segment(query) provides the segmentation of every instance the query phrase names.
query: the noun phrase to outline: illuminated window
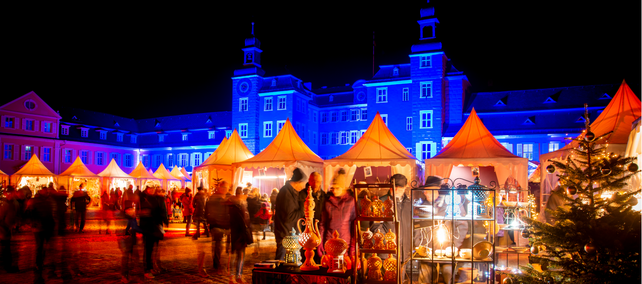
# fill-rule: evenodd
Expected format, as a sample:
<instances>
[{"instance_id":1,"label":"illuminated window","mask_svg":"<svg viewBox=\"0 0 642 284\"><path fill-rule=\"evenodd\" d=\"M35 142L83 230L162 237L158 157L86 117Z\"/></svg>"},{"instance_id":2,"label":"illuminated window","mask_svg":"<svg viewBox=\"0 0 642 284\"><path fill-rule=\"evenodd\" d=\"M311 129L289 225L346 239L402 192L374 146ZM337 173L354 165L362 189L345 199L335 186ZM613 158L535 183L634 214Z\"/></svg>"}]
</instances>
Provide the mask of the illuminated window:
<instances>
[{"instance_id":1,"label":"illuminated window","mask_svg":"<svg viewBox=\"0 0 642 284\"><path fill-rule=\"evenodd\" d=\"M117 141L118 142L123 142L123 135L125 134L121 133L116 133Z\"/></svg>"},{"instance_id":2,"label":"illuminated window","mask_svg":"<svg viewBox=\"0 0 642 284\"><path fill-rule=\"evenodd\" d=\"M354 121L358 121L360 119L360 115L359 111L361 110L358 109L351 109L351 120Z\"/></svg>"},{"instance_id":3,"label":"illuminated window","mask_svg":"<svg viewBox=\"0 0 642 284\"><path fill-rule=\"evenodd\" d=\"M421 87L420 98L431 98L433 97L432 90L432 82L421 82Z\"/></svg>"},{"instance_id":4,"label":"illuminated window","mask_svg":"<svg viewBox=\"0 0 642 284\"><path fill-rule=\"evenodd\" d=\"M239 134L241 138L247 138L248 136L248 124L246 123L243 123L239 124Z\"/></svg>"},{"instance_id":5,"label":"illuminated window","mask_svg":"<svg viewBox=\"0 0 642 284\"><path fill-rule=\"evenodd\" d=\"M200 153L193 153L193 162L192 167L194 167L200 165L201 163L202 154Z\"/></svg>"},{"instance_id":6,"label":"illuminated window","mask_svg":"<svg viewBox=\"0 0 642 284\"><path fill-rule=\"evenodd\" d=\"M179 166L181 167L185 167L189 166L188 163L188 154L180 154L179 157Z\"/></svg>"},{"instance_id":7,"label":"illuminated window","mask_svg":"<svg viewBox=\"0 0 642 284\"><path fill-rule=\"evenodd\" d=\"M64 135L69 135L69 126L63 125L61 128L61 134Z\"/></svg>"},{"instance_id":8,"label":"illuminated window","mask_svg":"<svg viewBox=\"0 0 642 284\"><path fill-rule=\"evenodd\" d=\"M341 141L340 141L341 143L339 144L344 145L348 144L348 132L344 131L342 131L341 133L340 131L341 137Z\"/></svg>"},{"instance_id":9,"label":"illuminated window","mask_svg":"<svg viewBox=\"0 0 642 284\"><path fill-rule=\"evenodd\" d=\"M273 98L271 97L267 97L265 98L264 99L264 111L272 111L273 109Z\"/></svg>"},{"instance_id":10,"label":"illuminated window","mask_svg":"<svg viewBox=\"0 0 642 284\"><path fill-rule=\"evenodd\" d=\"M500 143L503 145L508 151L509 149L509 152L513 153L513 148L511 143L503 142Z\"/></svg>"},{"instance_id":11,"label":"illuminated window","mask_svg":"<svg viewBox=\"0 0 642 284\"><path fill-rule=\"evenodd\" d=\"M376 90L377 98L376 103L386 103L388 102L387 97L387 87L383 87L385 88L377 88Z\"/></svg>"},{"instance_id":12,"label":"illuminated window","mask_svg":"<svg viewBox=\"0 0 642 284\"><path fill-rule=\"evenodd\" d=\"M64 155L64 163L72 163L72 157L73 151L70 149L65 149L63 153Z\"/></svg>"},{"instance_id":13,"label":"illuminated window","mask_svg":"<svg viewBox=\"0 0 642 284\"><path fill-rule=\"evenodd\" d=\"M264 122L263 123L263 137L272 137L272 128L273 124L272 121L266 121Z\"/></svg>"},{"instance_id":14,"label":"illuminated window","mask_svg":"<svg viewBox=\"0 0 642 284\"><path fill-rule=\"evenodd\" d=\"M436 154L436 143L432 142L422 142L418 143L418 154L421 154L420 158L423 160L431 158Z\"/></svg>"},{"instance_id":15,"label":"illuminated window","mask_svg":"<svg viewBox=\"0 0 642 284\"><path fill-rule=\"evenodd\" d=\"M431 110L427 110L423 111L420 111L420 129L428 129L433 127L433 122L432 124L433 118L433 111Z\"/></svg>"},{"instance_id":16,"label":"illuminated window","mask_svg":"<svg viewBox=\"0 0 642 284\"><path fill-rule=\"evenodd\" d=\"M43 132L47 133L51 133L52 131L52 123L50 122L43 122L42 125Z\"/></svg>"},{"instance_id":17,"label":"illuminated window","mask_svg":"<svg viewBox=\"0 0 642 284\"><path fill-rule=\"evenodd\" d=\"M321 112L321 123L327 123L328 121L328 113L326 112Z\"/></svg>"},{"instance_id":18,"label":"illuminated window","mask_svg":"<svg viewBox=\"0 0 642 284\"><path fill-rule=\"evenodd\" d=\"M337 112L331 112L331 122L337 122L338 119Z\"/></svg>"},{"instance_id":19,"label":"illuminated window","mask_svg":"<svg viewBox=\"0 0 642 284\"><path fill-rule=\"evenodd\" d=\"M10 144L5 144L4 147L4 159L7 160L13 160L14 154L14 145Z\"/></svg>"},{"instance_id":20,"label":"illuminated window","mask_svg":"<svg viewBox=\"0 0 642 284\"><path fill-rule=\"evenodd\" d=\"M361 120L363 121L367 120L367 110L366 108L362 108L361 111Z\"/></svg>"},{"instance_id":21,"label":"illuminated window","mask_svg":"<svg viewBox=\"0 0 642 284\"><path fill-rule=\"evenodd\" d=\"M348 120L347 111L343 110L342 112L341 110L341 121L344 122Z\"/></svg>"},{"instance_id":22,"label":"illuminated window","mask_svg":"<svg viewBox=\"0 0 642 284\"><path fill-rule=\"evenodd\" d=\"M429 55L425 55L427 56L421 56L420 59L420 68L430 68L431 66L431 56Z\"/></svg>"},{"instance_id":23,"label":"illuminated window","mask_svg":"<svg viewBox=\"0 0 642 284\"><path fill-rule=\"evenodd\" d=\"M548 149L549 147L549 152L557 151L559 148L559 142L550 142L548 146L549 146Z\"/></svg>"},{"instance_id":24,"label":"illuminated window","mask_svg":"<svg viewBox=\"0 0 642 284\"><path fill-rule=\"evenodd\" d=\"M100 131L100 139L102 140L106 140L107 138L107 132L105 131Z\"/></svg>"},{"instance_id":25,"label":"illuminated window","mask_svg":"<svg viewBox=\"0 0 642 284\"><path fill-rule=\"evenodd\" d=\"M53 150L49 147L43 147L42 150L43 154L42 155L42 161L45 162L51 162L51 150Z\"/></svg>"},{"instance_id":26,"label":"illuminated window","mask_svg":"<svg viewBox=\"0 0 642 284\"><path fill-rule=\"evenodd\" d=\"M209 131L208 134L208 139L215 139L215 131Z\"/></svg>"},{"instance_id":27,"label":"illuminated window","mask_svg":"<svg viewBox=\"0 0 642 284\"><path fill-rule=\"evenodd\" d=\"M88 128L81 128L81 137L86 137L84 138L88 137Z\"/></svg>"},{"instance_id":28,"label":"illuminated window","mask_svg":"<svg viewBox=\"0 0 642 284\"><path fill-rule=\"evenodd\" d=\"M239 110L240 112L244 112L249 110L248 102L248 98L246 97L239 99Z\"/></svg>"},{"instance_id":29,"label":"illuminated window","mask_svg":"<svg viewBox=\"0 0 642 284\"><path fill-rule=\"evenodd\" d=\"M15 121L16 121L14 117L5 117L5 122L4 127L7 128L15 128Z\"/></svg>"},{"instance_id":30,"label":"illuminated window","mask_svg":"<svg viewBox=\"0 0 642 284\"><path fill-rule=\"evenodd\" d=\"M350 144L355 144L357 142L358 138L359 131L350 131Z\"/></svg>"},{"instance_id":31,"label":"illuminated window","mask_svg":"<svg viewBox=\"0 0 642 284\"><path fill-rule=\"evenodd\" d=\"M387 127L388 125L388 115L386 114L381 114L381 117L384 122Z\"/></svg>"},{"instance_id":32,"label":"illuminated window","mask_svg":"<svg viewBox=\"0 0 642 284\"><path fill-rule=\"evenodd\" d=\"M402 93L402 101L409 101L409 88L403 88Z\"/></svg>"},{"instance_id":33,"label":"illuminated window","mask_svg":"<svg viewBox=\"0 0 642 284\"><path fill-rule=\"evenodd\" d=\"M33 147L31 146L25 146L24 156L24 160L29 160L31 157L33 153Z\"/></svg>"},{"instance_id":34,"label":"illuminated window","mask_svg":"<svg viewBox=\"0 0 642 284\"><path fill-rule=\"evenodd\" d=\"M225 134L228 139L230 138L233 132L232 130L226 130L226 134Z\"/></svg>"},{"instance_id":35,"label":"illuminated window","mask_svg":"<svg viewBox=\"0 0 642 284\"><path fill-rule=\"evenodd\" d=\"M408 131L412 131L412 117L406 117L406 130Z\"/></svg>"},{"instance_id":36,"label":"illuminated window","mask_svg":"<svg viewBox=\"0 0 642 284\"><path fill-rule=\"evenodd\" d=\"M277 110L286 110L287 101L287 97L285 96L280 96L279 95L278 100Z\"/></svg>"},{"instance_id":37,"label":"illuminated window","mask_svg":"<svg viewBox=\"0 0 642 284\"><path fill-rule=\"evenodd\" d=\"M174 165L174 155L172 154L168 154L167 159L167 166L169 167L173 167Z\"/></svg>"},{"instance_id":38,"label":"illuminated window","mask_svg":"<svg viewBox=\"0 0 642 284\"><path fill-rule=\"evenodd\" d=\"M30 131L34 131L34 120L28 119L25 120L25 125L24 130Z\"/></svg>"},{"instance_id":39,"label":"illuminated window","mask_svg":"<svg viewBox=\"0 0 642 284\"><path fill-rule=\"evenodd\" d=\"M89 164L89 159L88 161L89 153L87 150L82 150L81 152L80 150L80 155L81 161L85 164Z\"/></svg>"},{"instance_id":40,"label":"illuminated window","mask_svg":"<svg viewBox=\"0 0 642 284\"><path fill-rule=\"evenodd\" d=\"M186 133L182 134L182 141L188 141L188 135L189 134Z\"/></svg>"},{"instance_id":41,"label":"illuminated window","mask_svg":"<svg viewBox=\"0 0 642 284\"><path fill-rule=\"evenodd\" d=\"M339 141L340 143L339 138L339 136L337 132L332 132L331 135L331 144L335 144L336 145L340 144Z\"/></svg>"}]
</instances>

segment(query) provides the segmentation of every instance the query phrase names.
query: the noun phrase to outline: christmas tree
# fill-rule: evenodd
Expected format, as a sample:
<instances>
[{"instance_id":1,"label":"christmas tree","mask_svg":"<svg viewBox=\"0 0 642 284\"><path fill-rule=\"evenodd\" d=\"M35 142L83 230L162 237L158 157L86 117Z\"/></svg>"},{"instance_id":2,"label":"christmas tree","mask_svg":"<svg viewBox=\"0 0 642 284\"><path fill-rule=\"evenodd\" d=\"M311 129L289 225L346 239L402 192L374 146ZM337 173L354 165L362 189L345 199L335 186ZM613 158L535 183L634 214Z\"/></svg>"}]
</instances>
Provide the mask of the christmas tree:
<instances>
[{"instance_id":1,"label":"christmas tree","mask_svg":"<svg viewBox=\"0 0 642 284\"><path fill-rule=\"evenodd\" d=\"M591 132L587 112L585 112L586 128L584 135L576 139L576 146L565 161L554 161L545 169L550 173L557 173L560 184L559 190L555 190L550 199L561 199L561 205L554 211L548 211L553 220L552 225L527 218L529 242L531 246L531 262L540 264L541 270L537 269L531 264L521 267L522 273L509 277L505 282L516 283L641 283L640 257L641 243L641 213L631 208L638 203L635 196L640 190L628 191L624 190L627 180L639 170L634 158L623 157L616 154L607 152L606 138L610 133L597 137Z\"/></svg>"}]
</instances>

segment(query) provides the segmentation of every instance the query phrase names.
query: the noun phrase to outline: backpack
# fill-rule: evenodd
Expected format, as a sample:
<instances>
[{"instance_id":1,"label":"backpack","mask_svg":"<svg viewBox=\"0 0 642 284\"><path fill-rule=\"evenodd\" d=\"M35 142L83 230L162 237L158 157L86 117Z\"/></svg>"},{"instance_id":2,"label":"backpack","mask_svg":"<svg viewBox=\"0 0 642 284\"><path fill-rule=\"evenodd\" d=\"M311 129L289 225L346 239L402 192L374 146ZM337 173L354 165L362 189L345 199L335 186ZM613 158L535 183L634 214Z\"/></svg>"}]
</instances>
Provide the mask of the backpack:
<instances>
[{"instance_id":1,"label":"backpack","mask_svg":"<svg viewBox=\"0 0 642 284\"><path fill-rule=\"evenodd\" d=\"M206 205L206 212L207 222L213 227L225 229L230 229L230 219L229 206L226 202L224 198L216 196L218 197L211 197L208 201Z\"/></svg>"}]
</instances>

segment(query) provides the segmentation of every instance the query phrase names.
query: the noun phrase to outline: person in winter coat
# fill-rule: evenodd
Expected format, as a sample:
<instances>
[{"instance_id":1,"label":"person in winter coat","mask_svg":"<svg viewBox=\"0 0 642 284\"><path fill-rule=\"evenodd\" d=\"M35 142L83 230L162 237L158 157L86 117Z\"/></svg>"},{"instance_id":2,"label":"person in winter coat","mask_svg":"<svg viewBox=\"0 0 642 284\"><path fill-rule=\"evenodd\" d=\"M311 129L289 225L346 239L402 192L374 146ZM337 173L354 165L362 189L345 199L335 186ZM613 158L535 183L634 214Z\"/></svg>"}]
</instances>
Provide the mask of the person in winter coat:
<instances>
[{"instance_id":1,"label":"person in winter coat","mask_svg":"<svg viewBox=\"0 0 642 284\"><path fill-rule=\"evenodd\" d=\"M242 278L245 250L248 245L253 243L252 234L249 228L250 224L248 218L248 214L241 196L236 196L229 198L227 203L229 207L230 223L231 243L232 253L236 254L234 268L236 268L236 272L234 275L237 283L245 283Z\"/></svg>"},{"instance_id":2,"label":"person in winter coat","mask_svg":"<svg viewBox=\"0 0 642 284\"><path fill-rule=\"evenodd\" d=\"M27 201L25 216L30 220L33 234L36 244L36 268L35 272L36 276L36 283L44 283L44 279L42 277L46 246L53 235L55 224L53 213L54 201L50 198L48 190L40 190L33 199Z\"/></svg>"},{"instance_id":3,"label":"person in winter coat","mask_svg":"<svg viewBox=\"0 0 642 284\"><path fill-rule=\"evenodd\" d=\"M2 266L7 273L14 273L18 271L17 267L12 266L13 260L11 250L12 229L16 222L18 207L18 203L15 197L15 190L12 186L8 186L4 197L0 197L0 247Z\"/></svg>"},{"instance_id":4,"label":"person in winter coat","mask_svg":"<svg viewBox=\"0 0 642 284\"><path fill-rule=\"evenodd\" d=\"M267 194L263 194L265 195L261 198L261 207L255 215L250 217L254 220L253 222L256 226L258 231L263 231L263 237L262 241L266 239L266 233L267 227L272 217L272 213L269 202L268 203L268 198Z\"/></svg>"},{"instance_id":5,"label":"person in winter coat","mask_svg":"<svg viewBox=\"0 0 642 284\"><path fill-rule=\"evenodd\" d=\"M270 224L270 229L273 233L274 231L274 224L273 219L274 221L274 215L276 203L276 201L279 191L277 188L273 188L271 194L269 198L272 212L272 221Z\"/></svg>"},{"instance_id":6,"label":"person in winter coat","mask_svg":"<svg viewBox=\"0 0 642 284\"><path fill-rule=\"evenodd\" d=\"M140 227L143 231L143 235L145 256L145 272L144 276L149 279L153 279L154 277L152 270L154 269L153 260L153 253L154 247L163 236L162 224L168 224L167 216L165 212L165 206L163 200L156 195L156 189L152 187L147 187L144 192L140 194L140 202L141 206L140 215Z\"/></svg>"},{"instance_id":7,"label":"person in winter coat","mask_svg":"<svg viewBox=\"0 0 642 284\"><path fill-rule=\"evenodd\" d=\"M186 225L186 231L185 236L191 236L191 234L189 234L189 230L192 222L192 216L194 209L192 203L193 205L193 197L191 193L191 189L186 187L185 192L185 193L180 196L180 200L183 205L183 216L187 224Z\"/></svg>"},{"instance_id":8,"label":"person in winter coat","mask_svg":"<svg viewBox=\"0 0 642 284\"><path fill-rule=\"evenodd\" d=\"M202 224L204 228L206 237L209 237L209 230L205 218L205 205L207 198L206 194L203 187L199 185L198 189L198 193L194 196L193 201L193 207L194 211L193 215L193 219L196 226L196 232L192 239L198 239L200 236L200 225Z\"/></svg>"},{"instance_id":9,"label":"person in winter coat","mask_svg":"<svg viewBox=\"0 0 642 284\"><path fill-rule=\"evenodd\" d=\"M67 193L64 187L62 186L56 191L53 187L53 183L50 183L50 189L51 187L50 194L55 202L55 214L57 222L58 230L58 235L63 237L66 233L67 219L65 218L65 214L67 210L67 204L66 206L67 198Z\"/></svg>"},{"instance_id":10,"label":"person in winter coat","mask_svg":"<svg viewBox=\"0 0 642 284\"><path fill-rule=\"evenodd\" d=\"M332 179L330 191L329 195L322 207L321 221L319 224L319 230L322 237L321 244L325 244L326 241L334 237L332 235L336 229L340 236L349 246L347 254L353 257L355 252L355 244L356 238L352 229L352 226L356 218L355 201L352 192L346 189L346 176L345 172L342 168ZM325 254L323 246L319 246L319 256Z\"/></svg>"},{"instance_id":11,"label":"person in winter coat","mask_svg":"<svg viewBox=\"0 0 642 284\"><path fill-rule=\"evenodd\" d=\"M101 210L102 215L102 219L106 226L106 234L110 234L110 226L112 222L113 216L113 212L111 208L112 207L110 194L108 191L104 191L102 195L101 194L101 198L102 212ZM99 234L101 234L102 229L102 225L103 224L99 225Z\"/></svg>"},{"instance_id":12,"label":"person in winter coat","mask_svg":"<svg viewBox=\"0 0 642 284\"><path fill-rule=\"evenodd\" d=\"M78 190L74 192L71 201L72 210L75 210L75 217L74 221L76 229L78 233L83 233L86 218L87 206L90 203L91 199L87 193L84 189L84 185L80 183Z\"/></svg>"},{"instance_id":13,"label":"person in winter coat","mask_svg":"<svg viewBox=\"0 0 642 284\"><path fill-rule=\"evenodd\" d=\"M289 235L289 233L292 229L297 227L297 223L299 219L304 217L303 209L299 202L299 192L304 189L307 178L306 174L300 169L296 168L293 172L291 179L280 189L276 202L276 207L274 210L274 231L276 242L276 254L275 259L280 260L284 260L285 254L285 250L282 244L283 238Z\"/></svg>"},{"instance_id":14,"label":"person in winter coat","mask_svg":"<svg viewBox=\"0 0 642 284\"><path fill-rule=\"evenodd\" d=\"M216 274L222 273L223 267L220 261L222 249L222 240L224 235L230 228L230 219L228 198L227 194L229 190L229 184L223 180L218 185L214 193L211 195L206 203L206 208L205 213L212 235L212 249L213 267ZM230 240L229 234L226 239Z\"/></svg>"}]
</instances>

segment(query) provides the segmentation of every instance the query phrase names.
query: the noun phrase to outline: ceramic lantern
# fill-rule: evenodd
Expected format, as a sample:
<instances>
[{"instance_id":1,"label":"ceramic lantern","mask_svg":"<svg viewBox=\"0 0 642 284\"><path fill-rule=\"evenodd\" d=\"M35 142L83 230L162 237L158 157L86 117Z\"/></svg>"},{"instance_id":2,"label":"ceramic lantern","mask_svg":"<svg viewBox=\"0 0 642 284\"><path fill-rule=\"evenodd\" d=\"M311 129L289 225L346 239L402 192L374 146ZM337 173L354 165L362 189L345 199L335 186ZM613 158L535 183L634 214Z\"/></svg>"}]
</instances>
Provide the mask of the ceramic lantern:
<instances>
[{"instance_id":1,"label":"ceramic lantern","mask_svg":"<svg viewBox=\"0 0 642 284\"><path fill-rule=\"evenodd\" d=\"M370 207L371 207L372 213L371 217L382 217L384 208L383 203L376 194L375 194Z\"/></svg>"},{"instance_id":2,"label":"ceramic lantern","mask_svg":"<svg viewBox=\"0 0 642 284\"><path fill-rule=\"evenodd\" d=\"M384 236L380 231L380 229L377 229L377 232L373 234L374 245L374 249L381 249L379 250L386 249L386 248L384 240Z\"/></svg>"},{"instance_id":3,"label":"ceramic lantern","mask_svg":"<svg viewBox=\"0 0 642 284\"><path fill-rule=\"evenodd\" d=\"M371 201L367 195L362 199L360 201L360 209L361 207L360 215L363 217L371 217L372 215Z\"/></svg>"},{"instance_id":4,"label":"ceramic lantern","mask_svg":"<svg viewBox=\"0 0 642 284\"><path fill-rule=\"evenodd\" d=\"M382 281L383 279L382 275L381 270L383 264L381 258L376 255L378 254L374 253L371 257L368 258L367 265L367 279L371 281Z\"/></svg>"},{"instance_id":5,"label":"ceramic lantern","mask_svg":"<svg viewBox=\"0 0 642 284\"><path fill-rule=\"evenodd\" d=\"M392 194L387 200L383 202L383 217L393 217L394 212L393 209L394 204L392 200Z\"/></svg>"},{"instance_id":6,"label":"ceramic lantern","mask_svg":"<svg viewBox=\"0 0 642 284\"><path fill-rule=\"evenodd\" d=\"M301 266L301 258L300 251L301 247L298 242L299 237L296 233L295 229L293 227L290 236L286 236L282 241L282 246L286 249L285 258L285 263L282 265L297 266Z\"/></svg>"},{"instance_id":7,"label":"ceramic lantern","mask_svg":"<svg viewBox=\"0 0 642 284\"><path fill-rule=\"evenodd\" d=\"M386 249L391 250L395 250L397 246L396 241L396 234L391 231L393 230L389 229L389 232L384 235Z\"/></svg>"},{"instance_id":8,"label":"ceramic lantern","mask_svg":"<svg viewBox=\"0 0 642 284\"><path fill-rule=\"evenodd\" d=\"M320 234L318 228L319 219L314 222L314 211L315 203L311 194L312 190L308 187L308 196L304 204L304 210L305 218L300 218L297 224L300 232L301 230L301 222L305 226L305 230L299 236L299 243L305 250L305 262L301 265L300 270L305 271L318 270L319 266L314 262L313 257L315 253L314 251L321 242Z\"/></svg>"},{"instance_id":9,"label":"ceramic lantern","mask_svg":"<svg viewBox=\"0 0 642 284\"><path fill-rule=\"evenodd\" d=\"M373 249L374 247L374 243L372 230L371 232L369 228L362 234L363 244L363 249Z\"/></svg>"},{"instance_id":10,"label":"ceramic lantern","mask_svg":"<svg viewBox=\"0 0 642 284\"><path fill-rule=\"evenodd\" d=\"M351 269L351 260L349 257L345 257L345 253L349 246L345 240L339 238L339 233L335 230L333 234L333 238L327 241L324 246L326 254L323 257L321 261L321 265L328 268L327 273L345 273L347 269Z\"/></svg>"},{"instance_id":11,"label":"ceramic lantern","mask_svg":"<svg viewBox=\"0 0 642 284\"><path fill-rule=\"evenodd\" d=\"M383 262L384 274L384 281L396 281L397 273L397 259L393 256L389 254L387 259Z\"/></svg>"}]
</instances>

